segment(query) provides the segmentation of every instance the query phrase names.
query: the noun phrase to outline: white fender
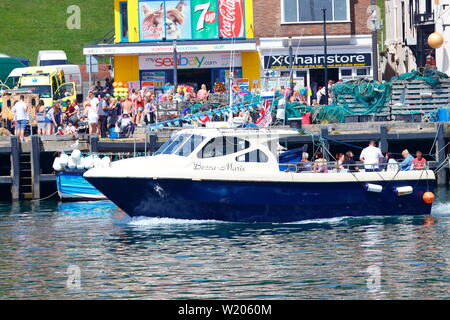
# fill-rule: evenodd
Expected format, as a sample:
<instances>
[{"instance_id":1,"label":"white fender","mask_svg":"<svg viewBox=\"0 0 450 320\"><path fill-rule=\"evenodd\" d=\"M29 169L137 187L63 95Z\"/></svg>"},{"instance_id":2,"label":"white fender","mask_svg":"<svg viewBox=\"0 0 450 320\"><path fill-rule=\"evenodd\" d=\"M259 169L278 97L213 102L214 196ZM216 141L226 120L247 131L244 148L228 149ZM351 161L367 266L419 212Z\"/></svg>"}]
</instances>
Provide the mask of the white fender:
<instances>
[{"instance_id":1,"label":"white fender","mask_svg":"<svg viewBox=\"0 0 450 320\"><path fill-rule=\"evenodd\" d=\"M60 161L60 157L56 157L54 160L53 165L53 169L56 171L61 171L62 169Z\"/></svg>"}]
</instances>

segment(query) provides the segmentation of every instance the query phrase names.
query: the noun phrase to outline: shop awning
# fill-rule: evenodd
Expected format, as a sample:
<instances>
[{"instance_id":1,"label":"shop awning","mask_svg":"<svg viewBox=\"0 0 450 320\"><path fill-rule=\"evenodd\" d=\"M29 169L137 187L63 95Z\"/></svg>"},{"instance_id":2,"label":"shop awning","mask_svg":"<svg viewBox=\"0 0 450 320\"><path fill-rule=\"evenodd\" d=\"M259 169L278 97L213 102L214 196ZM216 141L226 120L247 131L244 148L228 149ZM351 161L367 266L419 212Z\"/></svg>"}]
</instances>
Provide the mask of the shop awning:
<instances>
[{"instance_id":1,"label":"shop awning","mask_svg":"<svg viewBox=\"0 0 450 320\"><path fill-rule=\"evenodd\" d=\"M100 44L96 45L85 46L83 50L83 55L112 56L146 55L161 53L169 53L173 52L173 42L140 42L138 43ZM206 41L177 41L177 52L183 53L202 52L206 52L257 51L256 41L252 39L250 40L228 40Z\"/></svg>"}]
</instances>

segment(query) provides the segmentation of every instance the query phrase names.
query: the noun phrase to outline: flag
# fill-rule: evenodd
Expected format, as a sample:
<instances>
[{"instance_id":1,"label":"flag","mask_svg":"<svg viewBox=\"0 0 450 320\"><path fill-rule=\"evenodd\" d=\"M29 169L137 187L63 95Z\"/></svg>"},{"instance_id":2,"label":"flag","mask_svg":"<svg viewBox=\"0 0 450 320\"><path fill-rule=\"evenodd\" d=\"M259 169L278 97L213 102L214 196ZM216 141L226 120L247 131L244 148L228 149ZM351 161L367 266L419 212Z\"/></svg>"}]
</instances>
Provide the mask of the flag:
<instances>
[{"instance_id":1,"label":"flag","mask_svg":"<svg viewBox=\"0 0 450 320\"><path fill-rule=\"evenodd\" d=\"M265 128L269 127L272 121L272 102L270 99L266 99L263 104L263 105L260 110L260 117L256 122L256 126L257 124L259 128Z\"/></svg>"},{"instance_id":2,"label":"flag","mask_svg":"<svg viewBox=\"0 0 450 320\"><path fill-rule=\"evenodd\" d=\"M199 121L204 124L208 122L209 120L210 122L210 116L206 113L203 114L204 118L203 119L200 115L198 118Z\"/></svg>"}]
</instances>

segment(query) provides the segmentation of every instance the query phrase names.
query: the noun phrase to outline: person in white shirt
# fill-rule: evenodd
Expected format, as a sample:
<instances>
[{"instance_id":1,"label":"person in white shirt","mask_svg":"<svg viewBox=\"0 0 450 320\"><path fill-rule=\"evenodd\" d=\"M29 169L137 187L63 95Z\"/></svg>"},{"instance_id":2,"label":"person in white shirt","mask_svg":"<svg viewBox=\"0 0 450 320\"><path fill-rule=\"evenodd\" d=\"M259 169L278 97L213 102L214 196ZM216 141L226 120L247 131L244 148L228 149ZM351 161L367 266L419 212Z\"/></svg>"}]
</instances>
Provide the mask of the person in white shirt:
<instances>
[{"instance_id":1,"label":"person in white shirt","mask_svg":"<svg viewBox=\"0 0 450 320\"><path fill-rule=\"evenodd\" d=\"M98 121L99 117L98 112L98 108L99 100L95 97L93 92L91 90L89 93L89 97L84 109L85 115L88 119L89 129L89 134L97 134L98 132Z\"/></svg>"},{"instance_id":2,"label":"person in white shirt","mask_svg":"<svg viewBox=\"0 0 450 320\"><path fill-rule=\"evenodd\" d=\"M95 97L93 91L89 92L89 102L91 106L96 112L98 115L98 110L99 100L96 96Z\"/></svg>"},{"instance_id":3,"label":"person in white shirt","mask_svg":"<svg viewBox=\"0 0 450 320\"><path fill-rule=\"evenodd\" d=\"M381 151L377 146L376 148L376 141L370 141L369 146L364 149L361 153L360 158L360 160L364 162L366 172L378 172L379 170L379 164L381 159L383 159L383 155Z\"/></svg>"},{"instance_id":4,"label":"person in white shirt","mask_svg":"<svg viewBox=\"0 0 450 320\"><path fill-rule=\"evenodd\" d=\"M397 162L392 154L388 152L386 155L388 162L387 166L386 171L391 171L395 172L399 171L399 167L398 162Z\"/></svg>"},{"instance_id":5,"label":"person in white shirt","mask_svg":"<svg viewBox=\"0 0 450 320\"><path fill-rule=\"evenodd\" d=\"M29 119L28 108L24 100L24 96L22 94L19 101L15 103L15 104L12 109L13 114L14 112L16 123L17 121L16 127L17 125L17 134L19 137L20 141L24 142L24 136L26 127Z\"/></svg>"}]
</instances>

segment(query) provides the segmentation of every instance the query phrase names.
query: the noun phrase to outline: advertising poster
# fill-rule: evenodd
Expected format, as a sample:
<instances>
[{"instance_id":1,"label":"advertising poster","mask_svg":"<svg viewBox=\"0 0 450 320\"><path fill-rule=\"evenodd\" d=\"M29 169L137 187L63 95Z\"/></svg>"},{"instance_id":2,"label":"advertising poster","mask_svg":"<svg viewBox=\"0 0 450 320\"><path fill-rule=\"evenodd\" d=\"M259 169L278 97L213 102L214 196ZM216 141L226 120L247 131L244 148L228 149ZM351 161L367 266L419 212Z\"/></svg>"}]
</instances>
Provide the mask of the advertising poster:
<instances>
[{"instance_id":1,"label":"advertising poster","mask_svg":"<svg viewBox=\"0 0 450 320\"><path fill-rule=\"evenodd\" d=\"M159 88L160 88L164 85L165 81L166 73L163 71L144 71L141 76L142 82L142 87Z\"/></svg>"},{"instance_id":2,"label":"advertising poster","mask_svg":"<svg viewBox=\"0 0 450 320\"><path fill-rule=\"evenodd\" d=\"M244 0L218 0L219 20L219 33L220 37L227 38L243 38L245 35L245 23L244 4Z\"/></svg>"},{"instance_id":3,"label":"advertising poster","mask_svg":"<svg viewBox=\"0 0 450 320\"><path fill-rule=\"evenodd\" d=\"M139 17L140 39L142 41L158 41L162 40L165 36L165 30L164 11L165 7L164 5L164 1L140 1L139 4Z\"/></svg>"},{"instance_id":4,"label":"advertising poster","mask_svg":"<svg viewBox=\"0 0 450 320\"><path fill-rule=\"evenodd\" d=\"M192 14L192 27L193 33L192 35L193 39L217 39L219 34L218 33L218 4L217 0L191 0Z\"/></svg>"},{"instance_id":5,"label":"advertising poster","mask_svg":"<svg viewBox=\"0 0 450 320\"><path fill-rule=\"evenodd\" d=\"M243 90L244 92L249 90L249 79L237 79L237 84L242 92Z\"/></svg>"},{"instance_id":6,"label":"advertising poster","mask_svg":"<svg viewBox=\"0 0 450 320\"><path fill-rule=\"evenodd\" d=\"M188 40L192 39L191 16L191 0L170 0L165 2L165 14L166 36L166 40L174 40L179 39Z\"/></svg>"}]
</instances>

